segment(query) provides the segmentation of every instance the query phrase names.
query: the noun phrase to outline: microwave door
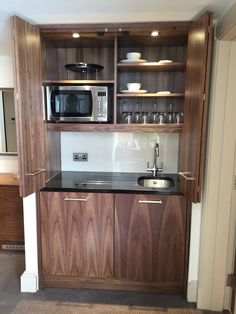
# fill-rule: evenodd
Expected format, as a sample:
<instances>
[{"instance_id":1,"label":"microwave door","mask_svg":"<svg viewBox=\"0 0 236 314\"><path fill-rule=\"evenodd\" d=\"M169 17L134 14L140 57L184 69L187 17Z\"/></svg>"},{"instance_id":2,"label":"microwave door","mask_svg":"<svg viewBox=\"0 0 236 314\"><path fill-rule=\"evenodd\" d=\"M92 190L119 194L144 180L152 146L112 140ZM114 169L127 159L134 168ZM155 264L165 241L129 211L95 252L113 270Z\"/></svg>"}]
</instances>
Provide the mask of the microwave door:
<instances>
[{"instance_id":1,"label":"microwave door","mask_svg":"<svg viewBox=\"0 0 236 314\"><path fill-rule=\"evenodd\" d=\"M93 105L94 103L93 94L91 90L82 90L78 92L78 108L77 106L78 119L83 122L89 122L94 120L92 120L93 116Z\"/></svg>"},{"instance_id":2,"label":"microwave door","mask_svg":"<svg viewBox=\"0 0 236 314\"><path fill-rule=\"evenodd\" d=\"M63 101L61 105L61 119L59 120L69 121L90 122L91 120L92 115L93 103L92 94L90 90L78 89L73 89L75 90L66 91L64 92L64 96Z\"/></svg>"}]
</instances>

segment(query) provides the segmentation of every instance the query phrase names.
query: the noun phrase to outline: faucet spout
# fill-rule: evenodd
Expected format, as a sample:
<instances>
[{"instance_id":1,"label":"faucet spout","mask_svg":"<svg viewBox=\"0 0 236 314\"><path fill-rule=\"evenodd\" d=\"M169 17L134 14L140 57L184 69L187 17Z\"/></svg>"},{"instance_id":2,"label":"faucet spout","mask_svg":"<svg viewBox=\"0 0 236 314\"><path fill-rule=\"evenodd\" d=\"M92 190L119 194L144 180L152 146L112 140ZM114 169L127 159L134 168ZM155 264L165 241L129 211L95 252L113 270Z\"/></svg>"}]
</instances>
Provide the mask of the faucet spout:
<instances>
[{"instance_id":1,"label":"faucet spout","mask_svg":"<svg viewBox=\"0 0 236 314\"><path fill-rule=\"evenodd\" d=\"M162 172L163 170L162 168L158 168L157 163L157 158L159 158L160 152L160 150L159 143L157 142L154 147L154 158L153 162L154 164L152 168L149 168L149 162L147 166L147 171L151 171L152 172L154 177L155 177L158 172Z\"/></svg>"},{"instance_id":2,"label":"faucet spout","mask_svg":"<svg viewBox=\"0 0 236 314\"><path fill-rule=\"evenodd\" d=\"M158 166L157 165L157 158L159 158L160 152L159 147L159 143L156 143L155 147L154 145L154 165Z\"/></svg>"}]
</instances>

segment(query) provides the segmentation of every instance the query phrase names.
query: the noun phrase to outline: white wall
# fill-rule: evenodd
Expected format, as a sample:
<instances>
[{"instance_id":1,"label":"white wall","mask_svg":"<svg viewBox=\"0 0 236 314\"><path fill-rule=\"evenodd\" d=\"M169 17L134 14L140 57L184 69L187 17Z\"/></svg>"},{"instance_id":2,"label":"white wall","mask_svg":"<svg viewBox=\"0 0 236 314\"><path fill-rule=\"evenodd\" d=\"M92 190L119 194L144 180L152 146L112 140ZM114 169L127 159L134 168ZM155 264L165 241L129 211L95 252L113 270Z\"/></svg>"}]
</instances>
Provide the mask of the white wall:
<instances>
[{"instance_id":1,"label":"white wall","mask_svg":"<svg viewBox=\"0 0 236 314\"><path fill-rule=\"evenodd\" d=\"M13 77L13 68L12 57L10 56L0 56L0 88L6 87L4 88L11 88L14 86Z\"/></svg>"},{"instance_id":2,"label":"white wall","mask_svg":"<svg viewBox=\"0 0 236 314\"><path fill-rule=\"evenodd\" d=\"M198 278L199 264L200 242L201 220L201 213L202 209L200 203L195 203L197 204L192 203L191 229L190 236L189 258L188 281L187 296L187 300L190 302L197 302Z\"/></svg>"},{"instance_id":3,"label":"white wall","mask_svg":"<svg viewBox=\"0 0 236 314\"><path fill-rule=\"evenodd\" d=\"M18 171L18 163L17 156L0 156L0 173L17 173Z\"/></svg>"},{"instance_id":4,"label":"white wall","mask_svg":"<svg viewBox=\"0 0 236 314\"><path fill-rule=\"evenodd\" d=\"M154 152L153 148L156 142L159 142L160 146L160 156L157 162L159 168L162 162L163 164L164 172L173 173L177 173L178 159L178 152L179 134L160 134L138 133L85 133L66 132L61 134L62 169L62 170L73 171L80 171L135 172L146 172L147 162L149 162L151 168L153 166ZM88 153L88 162L72 162L73 152L77 152Z\"/></svg>"}]
</instances>

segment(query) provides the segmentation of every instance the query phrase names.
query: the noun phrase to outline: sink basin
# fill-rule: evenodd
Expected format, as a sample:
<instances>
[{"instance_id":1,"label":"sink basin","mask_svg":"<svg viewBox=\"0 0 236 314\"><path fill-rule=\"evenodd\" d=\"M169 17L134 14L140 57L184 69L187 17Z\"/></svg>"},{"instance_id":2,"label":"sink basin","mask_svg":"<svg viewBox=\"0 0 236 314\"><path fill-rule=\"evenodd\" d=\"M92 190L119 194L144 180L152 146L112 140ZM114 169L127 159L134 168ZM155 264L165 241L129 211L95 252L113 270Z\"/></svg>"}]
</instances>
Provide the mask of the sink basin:
<instances>
[{"instance_id":1,"label":"sink basin","mask_svg":"<svg viewBox=\"0 0 236 314\"><path fill-rule=\"evenodd\" d=\"M168 177L142 177L138 178L138 184L143 187L152 188L169 188L175 186L174 181L172 178Z\"/></svg>"}]
</instances>

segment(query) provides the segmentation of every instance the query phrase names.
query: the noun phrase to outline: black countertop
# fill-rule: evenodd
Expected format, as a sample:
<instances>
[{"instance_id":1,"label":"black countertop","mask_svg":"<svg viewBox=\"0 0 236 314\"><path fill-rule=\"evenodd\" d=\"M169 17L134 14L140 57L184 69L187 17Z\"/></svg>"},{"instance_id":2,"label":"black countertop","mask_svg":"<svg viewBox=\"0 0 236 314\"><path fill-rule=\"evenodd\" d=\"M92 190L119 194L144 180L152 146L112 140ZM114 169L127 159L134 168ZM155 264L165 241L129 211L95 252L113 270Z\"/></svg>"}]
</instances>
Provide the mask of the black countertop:
<instances>
[{"instance_id":1,"label":"black countertop","mask_svg":"<svg viewBox=\"0 0 236 314\"><path fill-rule=\"evenodd\" d=\"M153 188L143 187L138 184L138 178L143 176L152 178L152 175L147 173L133 173L105 172L84 172L66 171L62 171L57 175L47 182L46 187L41 190L42 191L74 192L93 192L116 193L132 193L155 194L167 194L180 195L184 194L180 190L180 188L177 174L163 174L165 173L158 174L156 178L161 177L170 177L175 183L173 187L165 188Z\"/></svg>"}]
</instances>

